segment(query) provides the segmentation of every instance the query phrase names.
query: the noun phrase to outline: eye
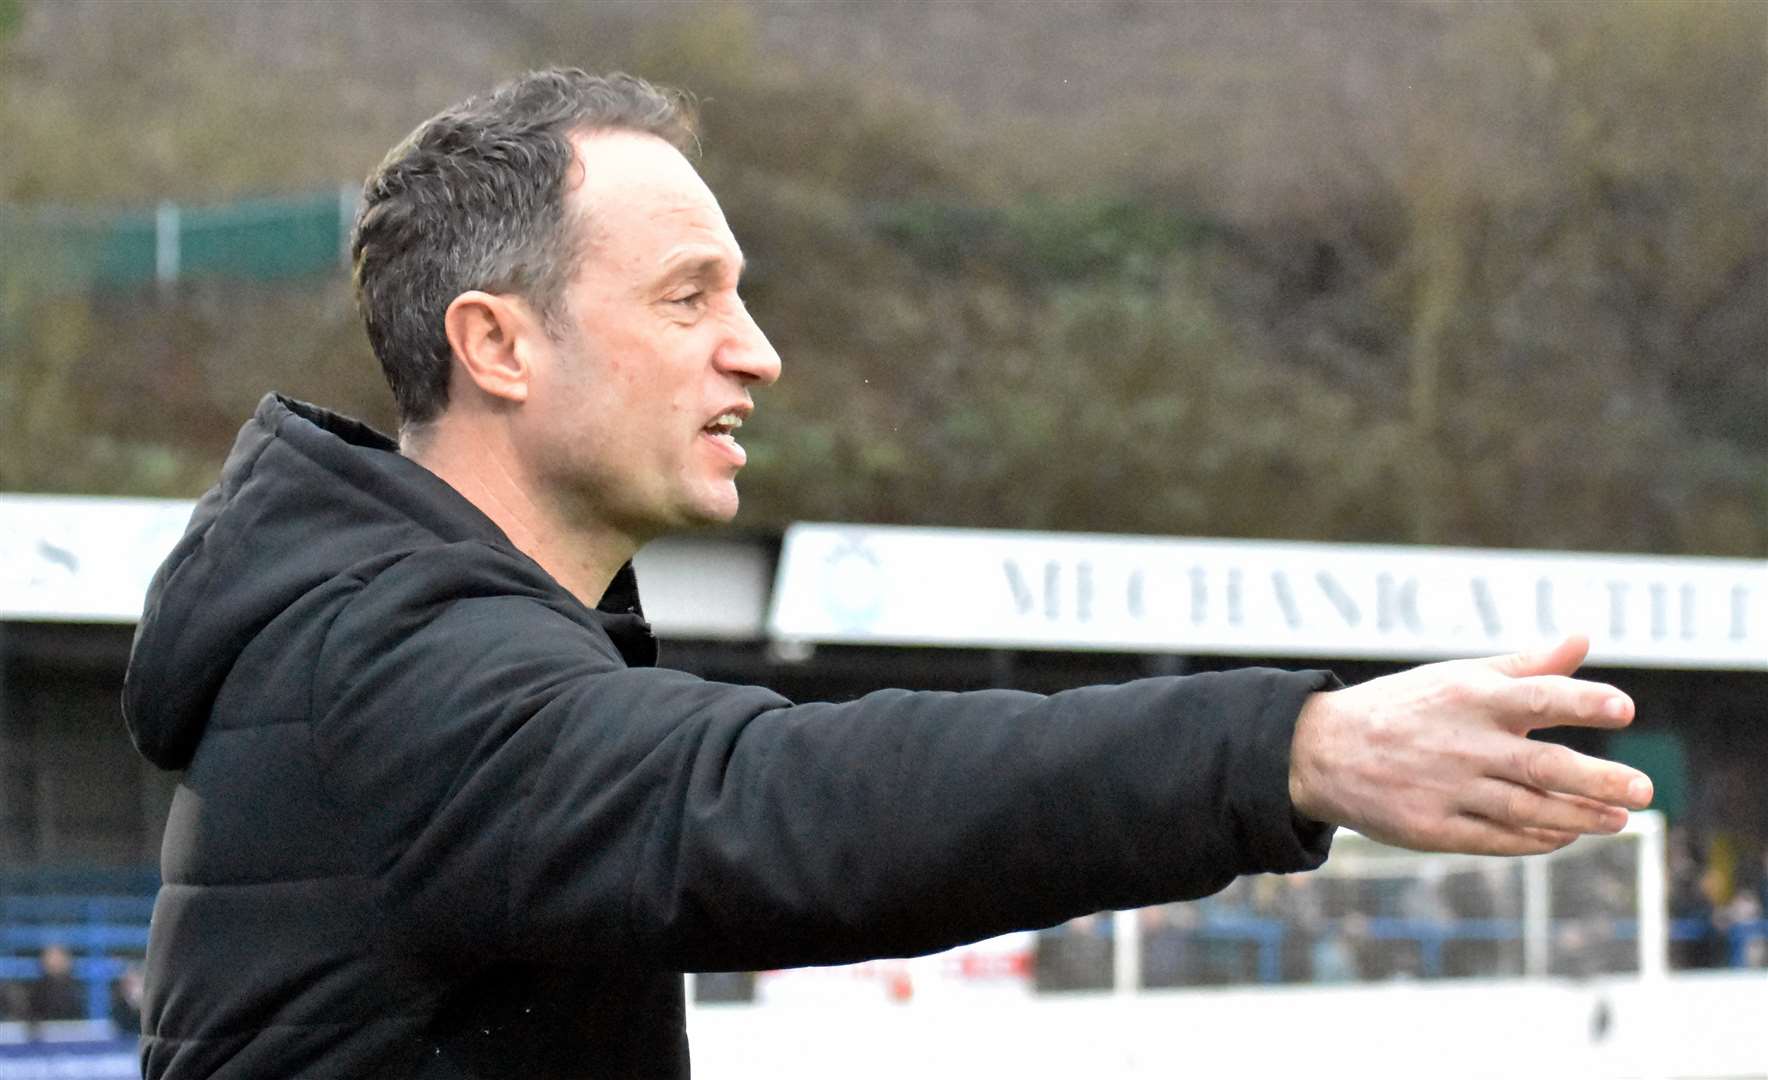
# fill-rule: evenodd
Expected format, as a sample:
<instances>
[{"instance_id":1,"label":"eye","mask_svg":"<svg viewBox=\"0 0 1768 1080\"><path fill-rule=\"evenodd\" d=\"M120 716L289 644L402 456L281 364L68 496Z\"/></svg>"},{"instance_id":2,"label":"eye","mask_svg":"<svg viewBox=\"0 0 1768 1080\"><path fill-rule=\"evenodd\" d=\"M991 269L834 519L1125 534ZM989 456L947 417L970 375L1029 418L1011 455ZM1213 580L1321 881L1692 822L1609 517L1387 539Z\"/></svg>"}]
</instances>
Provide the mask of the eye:
<instances>
[{"instance_id":1,"label":"eye","mask_svg":"<svg viewBox=\"0 0 1768 1080\"><path fill-rule=\"evenodd\" d=\"M686 307L696 307L700 305L706 296L703 290L696 289L680 296L669 298L669 303Z\"/></svg>"}]
</instances>

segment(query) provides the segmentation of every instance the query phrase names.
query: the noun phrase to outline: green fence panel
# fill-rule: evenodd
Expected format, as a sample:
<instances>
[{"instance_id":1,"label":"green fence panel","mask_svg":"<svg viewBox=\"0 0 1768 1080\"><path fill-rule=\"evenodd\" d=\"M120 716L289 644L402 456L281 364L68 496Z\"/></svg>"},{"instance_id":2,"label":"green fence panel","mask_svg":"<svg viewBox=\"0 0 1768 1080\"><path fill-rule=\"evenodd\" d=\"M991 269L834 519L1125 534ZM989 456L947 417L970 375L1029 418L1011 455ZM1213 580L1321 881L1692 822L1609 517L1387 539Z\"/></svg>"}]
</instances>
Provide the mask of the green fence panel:
<instances>
[{"instance_id":1,"label":"green fence panel","mask_svg":"<svg viewBox=\"0 0 1768 1080\"><path fill-rule=\"evenodd\" d=\"M0 258L10 273L21 273L47 284L64 287L128 284L154 278L156 263L155 221L151 214L115 215L90 215L67 212L24 214L10 210L0 214Z\"/></svg>"},{"instance_id":2,"label":"green fence panel","mask_svg":"<svg viewBox=\"0 0 1768 1080\"><path fill-rule=\"evenodd\" d=\"M1653 808L1662 811L1672 823L1683 820L1688 807L1690 787L1688 759L1683 739L1675 732L1628 731L1611 734L1606 747L1607 756L1645 772L1652 779L1654 788Z\"/></svg>"},{"instance_id":3,"label":"green fence panel","mask_svg":"<svg viewBox=\"0 0 1768 1080\"><path fill-rule=\"evenodd\" d=\"M156 223L152 214L112 218L108 223L86 222L63 231L64 240L73 250L75 260L90 258L85 279L101 285L120 286L153 280L156 272Z\"/></svg>"},{"instance_id":4,"label":"green fence panel","mask_svg":"<svg viewBox=\"0 0 1768 1080\"><path fill-rule=\"evenodd\" d=\"M348 224L342 221L340 199L333 193L296 200L259 200L212 208L190 208L181 213L179 276L220 276L265 280L327 272L340 266L341 235Z\"/></svg>"},{"instance_id":5,"label":"green fence panel","mask_svg":"<svg viewBox=\"0 0 1768 1080\"><path fill-rule=\"evenodd\" d=\"M341 249L352 209L336 190L319 194L286 198L246 200L220 206L175 208L174 248L162 253L159 211L93 212L76 210L0 207L0 261L8 272L22 272L37 281L59 287L128 287L154 282L160 274L162 254L174 278L209 277L268 280L334 272L342 265Z\"/></svg>"}]
</instances>

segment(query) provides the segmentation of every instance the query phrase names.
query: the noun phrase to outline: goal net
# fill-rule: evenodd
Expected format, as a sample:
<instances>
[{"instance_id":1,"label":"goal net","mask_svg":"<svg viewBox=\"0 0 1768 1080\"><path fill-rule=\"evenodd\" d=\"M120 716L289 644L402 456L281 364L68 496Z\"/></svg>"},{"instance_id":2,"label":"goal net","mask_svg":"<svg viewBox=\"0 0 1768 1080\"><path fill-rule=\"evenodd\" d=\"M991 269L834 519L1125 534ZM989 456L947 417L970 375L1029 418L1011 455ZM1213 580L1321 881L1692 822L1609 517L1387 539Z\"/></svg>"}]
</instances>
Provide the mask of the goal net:
<instances>
[{"instance_id":1,"label":"goal net","mask_svg":"<svg viewBox=\"0 0 1768 1080\"><path fill-rule=\"evenodd\" d=\"M1310 874L1243 878L1216 896L1186 904L1118 913L1111 924L1111 985L1122 991L1150 987L1259 982L1345 982L1470 977L1662 975L1667 968L1668 945L1663 818L1657 812L1639 812L1619 835L1584 837L1552 855L1510 858L1422 853L1389 847L1341 829L1325 866Z\"/></svg>"}]
</instances>

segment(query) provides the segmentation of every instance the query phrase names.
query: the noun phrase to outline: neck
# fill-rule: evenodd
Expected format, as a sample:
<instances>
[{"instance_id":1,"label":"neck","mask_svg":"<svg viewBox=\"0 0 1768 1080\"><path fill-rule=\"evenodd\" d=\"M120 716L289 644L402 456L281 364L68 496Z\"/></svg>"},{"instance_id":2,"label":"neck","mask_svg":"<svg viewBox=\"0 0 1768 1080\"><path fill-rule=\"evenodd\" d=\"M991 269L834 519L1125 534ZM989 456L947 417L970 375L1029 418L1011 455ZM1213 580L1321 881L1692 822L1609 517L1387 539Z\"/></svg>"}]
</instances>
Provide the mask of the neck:
<instances>
[{"instance_id":1,"label":"neck","mask_svg":"<svg viewBox=\"0 0 1768 1080\"><path fill-rule=\"evenodd\" d=\"M637 551L638 542L622 533L571 514L542 494L543 489L524 467L500 424L476 424L452 417L401 436L401 453L441 478L499 526L517 548L529 556L587 607L596 607L617 572Z\"/></svg>"}]
</instances>

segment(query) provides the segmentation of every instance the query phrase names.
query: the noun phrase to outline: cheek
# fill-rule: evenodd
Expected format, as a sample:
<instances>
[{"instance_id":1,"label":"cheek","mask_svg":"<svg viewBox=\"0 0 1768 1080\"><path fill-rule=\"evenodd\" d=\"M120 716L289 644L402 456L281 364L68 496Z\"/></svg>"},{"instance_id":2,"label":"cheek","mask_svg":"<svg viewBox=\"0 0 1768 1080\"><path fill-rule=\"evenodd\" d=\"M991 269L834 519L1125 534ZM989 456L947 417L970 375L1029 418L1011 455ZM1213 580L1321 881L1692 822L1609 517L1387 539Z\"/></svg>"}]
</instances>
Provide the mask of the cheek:
<instances>
[{"instance_id":1,"label":"cheek","mask_svg":"<svg viewBox=\"0 0 1768 1080\"><path fill-rule=\"evenodd\" d=\"M706 399L704 388L695 382L685 370L678 357L658 352L647 352L640 356L627 358L611 376L619 385L624 398L651 420L664 419L673 423L705 407Z\"/></svg>"},{"instance_id":2,"label":"cheek","mask_svg":"<svg viewBox=\"0 0 1768 1080\"><path fill-rule=\"evenodd\" d=\"M706 389L694 376L703 367L693 359L704 352L697 331L679 327L635 326L626 321L609 318L593 327L597 344L584 375L593 373L592 386L586 388L595 401L596 412L609 422L639 437L653 439L665 432L679 432L681 423L707 406Z\"/></svg>"},{"instance_id":3,"label":"cheek","mask_svg":"<svg viewBox=\"0 0 1768 1080\"><path fill-rule=\"evenodd\" d=\"M654 428L660 418L674 419L686 411L686 403L680 399L677 387L651 366L629 361L608 372L610 389L625 415L621 421L634 428Z\"/></svg>"}]
</instances>

